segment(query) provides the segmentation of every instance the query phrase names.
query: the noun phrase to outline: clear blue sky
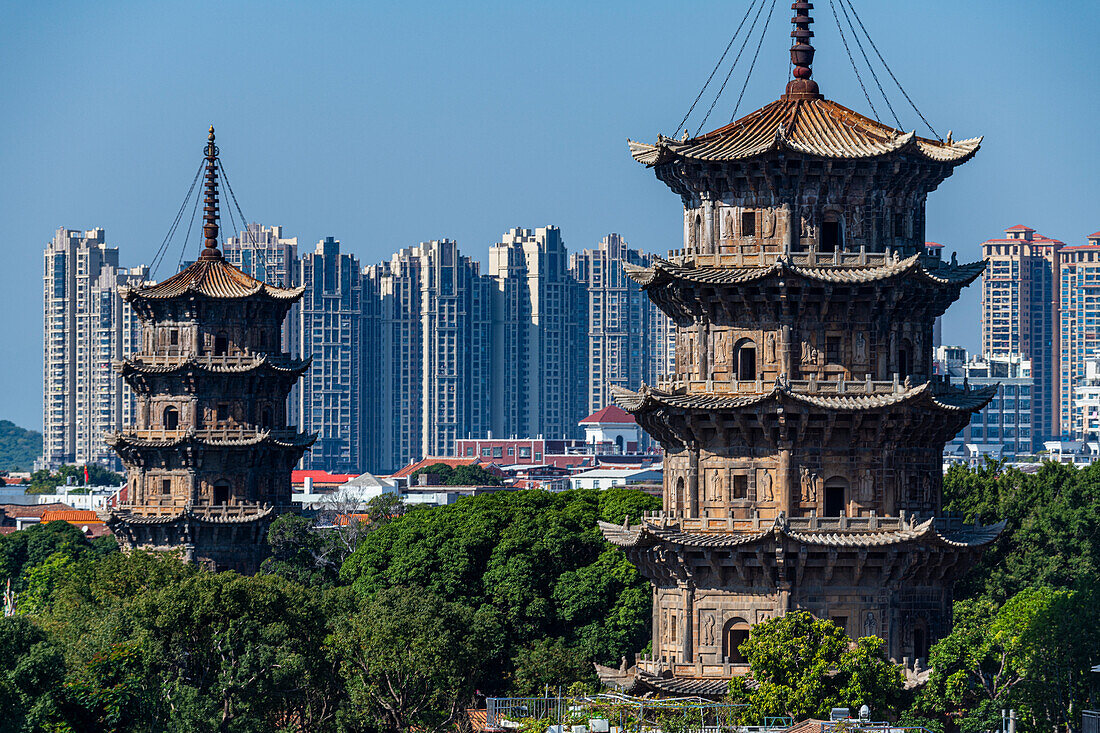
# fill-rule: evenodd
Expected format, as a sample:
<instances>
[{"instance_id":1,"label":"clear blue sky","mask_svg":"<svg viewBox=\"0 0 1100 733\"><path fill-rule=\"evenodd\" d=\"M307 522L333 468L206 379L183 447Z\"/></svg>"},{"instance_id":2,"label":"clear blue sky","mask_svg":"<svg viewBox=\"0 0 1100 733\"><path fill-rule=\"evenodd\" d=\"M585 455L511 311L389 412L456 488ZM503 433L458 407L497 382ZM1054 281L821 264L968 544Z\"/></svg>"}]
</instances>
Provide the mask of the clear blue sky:
<instances>
[{"instance_id":1,"label":"clear blue sky","mask_svg":"<svg viewBox=\"0 0 1100 733\"><path fill-rule=\"evenodd\" d=\"M164 237L197 166L208 124L216 124L222 155L246 216L281 226L306 249L328 234L369 263L424 239L451 237L477 259L510 226L560 225L569 249L588 247L613 230L641 249L660 252L679 245L680 201L626 153L626 137L647 140L672 132L720 54L744 10L746 0L715 2L418 2L54 2L5 2L0 10L6 40L0 46L0 133L0 238L8 254L0 276L3 401L0 416L31 428L41 426L41 252L55 229L104 227L125 265L147 263ZM1100 227L1097 174L1100 146L1094 31L1100 24L1100 3L1005 0L855 0L869 30L911 96L941 133L951 128L956 138L985 134L983 150L930 196L928 235L968 260L980 257L979 242L1023 222L1052 237L1078 243ZM818 0L815 76L827 97L869 113L836 32L827 0ZM788 76L789 2L779 1L741 110L742 114L777 98ZM977 286L947 314L944 340L978 346ZM707 127L728 121L743 78L738 70ZM891 96L908 130L920 123L895 90Z\"/></svg>"}]
</instances>

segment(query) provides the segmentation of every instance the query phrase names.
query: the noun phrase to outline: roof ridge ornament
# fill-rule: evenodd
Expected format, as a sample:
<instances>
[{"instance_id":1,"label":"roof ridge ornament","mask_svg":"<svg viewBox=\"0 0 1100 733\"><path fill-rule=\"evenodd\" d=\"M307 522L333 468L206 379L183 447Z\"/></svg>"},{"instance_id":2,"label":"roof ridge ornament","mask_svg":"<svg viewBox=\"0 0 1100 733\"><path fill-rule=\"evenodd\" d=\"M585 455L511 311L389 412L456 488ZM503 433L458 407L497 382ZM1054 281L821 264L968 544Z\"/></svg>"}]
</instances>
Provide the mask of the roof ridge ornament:
<instances>
[{"instance_id":1,"label":"roof ridge ornament","mask_svg":"<svg viewBox=\"0 0 1100 733\"><path fill-rule=\"evenodd\" d=\"M202 260L219 260L224 258L218 248L219 226L218 188L217 175L217 158L219 150L215 144L215 132L212 124L209 129L207 145L204 150L206 165L204 191L204 223L203 227L204 247L200 256Z\"/></svg>"},{"instance_id":2,"label":"roof ridge ornament","mask_svg":"<svg viewBox=\"0 0 1100 733\"><path fill-rule=\"evenodd\" d=\"M812 80L812 65L815 49L809 40L815 35L809 27L814 21L809 11L813 9L813 3L802 0L791 3L791 9L796 12L792 19L793 30L790 35L794 40L790 50L790 57L793 68L792 73L794 78L786 85L786 93L782 96L782 100L819 100L824 98L820 93L817 82Z\"/></svg>"}]
</instances>

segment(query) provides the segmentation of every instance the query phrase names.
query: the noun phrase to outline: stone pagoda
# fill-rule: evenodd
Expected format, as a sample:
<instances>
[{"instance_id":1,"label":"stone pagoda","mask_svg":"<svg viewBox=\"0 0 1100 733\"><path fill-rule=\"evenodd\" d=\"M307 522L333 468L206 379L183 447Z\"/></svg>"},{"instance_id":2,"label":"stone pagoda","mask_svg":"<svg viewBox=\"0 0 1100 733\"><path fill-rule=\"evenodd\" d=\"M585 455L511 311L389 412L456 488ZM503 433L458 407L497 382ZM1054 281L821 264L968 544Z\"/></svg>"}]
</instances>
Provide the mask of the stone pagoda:
<instances>
[{"instance_id":1,"label":"stone pagoda","mask_svg":"<svg viewBox=\"0 0 1100 733\"><path fill-rule=\"evenodd\" d=\"M290 471L314 439L287 426L286 403L289 390L310 364L281 353L281 326L290 307L302 296L303 288L279 288L257 280L226 262L218 246L218 153L212 126L205 151L204 247L197 261L170 279L151 286L121 289L121 295L142 321L141 350L117 366L137 396L136 423L108 438L127 468L126 499L118 509L106 512L104 519L125 549L178 550L187 559L213 568L254 572L265 555L267 527L275 516L291 509Z\"/></svg>"},{"instance_id":2,"label":"stone pagoda","mask_svg":"<svg viewBox=\"0 0 1100 733\"><path fill-rule=\"evenodd\" d=\"M626 266L628 274L676 324L676 365L670 381L632 391L613 387L615 400L665 448L663 510L635 525L600 525L605 537L623 550L653 584L652 653L621 669L597 668L605 682L634 692L720 696L732 675L748 672L738 648L753 624L798 608L838 623L853 637L876 634L886 641L889 656L912 667L949 628L953 582L1003 526L972 526L942 513L942 447L992 398L996 388L970 389L932 374L933 323L984 269L984 263L958 264L925 252L925 197L979 148L980 139L936 140L893 129L824 98L812 78L811 2L794 2L793 79L780 99L726 126L698 137L629 144L632 155L682 198L684 245L650 267Z\"/></svg>"}]
</instances>

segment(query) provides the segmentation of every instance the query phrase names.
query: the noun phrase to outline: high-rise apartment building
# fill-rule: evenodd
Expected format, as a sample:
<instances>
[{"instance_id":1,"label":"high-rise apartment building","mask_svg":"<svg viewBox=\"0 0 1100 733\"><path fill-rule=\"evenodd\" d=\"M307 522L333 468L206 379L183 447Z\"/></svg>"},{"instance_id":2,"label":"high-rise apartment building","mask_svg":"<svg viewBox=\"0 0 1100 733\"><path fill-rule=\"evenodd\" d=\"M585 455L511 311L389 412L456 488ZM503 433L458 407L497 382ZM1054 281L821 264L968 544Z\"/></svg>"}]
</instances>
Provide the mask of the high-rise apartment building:
<instances>
[{"instance_id":1,"label":"high-rise apartment building","mask_svg":"<svg viewBox=\"0 0 1100 733\"><path fill-rule=\"evenodd\" d=\"M488 273L493 285L492 322L491 430L497 436L544 436L556 438L572 437L578 432L577 422L587 414L584 375L586 355L583 289L570 275L568 257L559 228L551 226L533 230L514 228L490 247Z\"/></svg>"},{"instance_id":2,"label":"high-rise apartment building","mask_svg":"<svg viewBox=\"0 0 1100 733\"><path fill-rule=\"evenodd\" d=\"M478 263L461 254L452 239L428 242L396 252L389 262L366 268L365 276L377 298L377 339L363 346L364 367L371 375L367 388L380 396L378 418L370 431L378 437L379 454L380 471L392 470L424 456L450 454L458 438L484 434L490 427L491 322L493 285L491 279L481 274Z\"/></svg>"},{"instance_id":3,"label":"high-rise apartment building","mask_svg":"<svg viewBox=\"0 0 1100 733\"><path fill-rule=\"evenodd\" d=\"M251 223L237 236L227 238L223 244L224 257L231 264L252 277L278 287L290 288L300 285L300 266L297 237L284 237L282 226L266 227L258 223ZM282 326L282 351L293 356L301 354L300 337L301 333L299 321L301 305L297 302L292 305ZM288 424L299 424L299 385L295 384L288 399Z\"/></svg>"},{"instance_id":4,"label":"high-rise apartment building","mask_svg":"<svg viewBox=\"0 0 1100 733\"><path fill-rule=\"evenodd\" d=\"M1059 252L1059 304L1060 336L1057 354L1060 368L1058 395L1062 435L1068 435L1078 428L1078 411L1075 406L1076 388L1083 385L1088 376L1087 367L1088 360L1100 357L1100 231L1088 236L1088 245L1062 246Z\"/></svg>"},{"instance_id":5,"label":"high-rise apartment building","mask_svg":"<svg viewBox=\"0 0 1100 733\"><path fill-rule=\"evenodd\" d=\"M603 238L597 247L572 254L570 258L570 272L585 289L587 296L588 349L587 360L587 409L592 413L611 403L611 385L636 389L643 381L653 385L661 375L671 373L673 333L668 320L625 273L623 265L650 266L653 256L631 248L620 235L612 233Z\"/></svg>"},{"instance_id":6,"label":"high-rise apartment building","mask_svg":"<svg viewBox=\"0 0 1100 733\"><path fill-rule=\"evenodd\" d=\"M116 468L120 465L114 452L105 444L105 435L118 429L133 413L133 397L115 368L115 363L134 351L141 334L135 318L118 294L118 286L142 284L149 276L145 266L129 269L119 267L118 248L107 247L103 228L86 231L59 228L44 252L43 456L37 465L50 468L65 464L97 463Z\"/></svg>"},{"instance_id":7,"label":"high-rise apartment building","mask_svg":"<svg viewBox=\"0 0 1100 733\"><path fill-rule=\"evenodd\" d=\"M1018 225L1005 230L1005 237L982 242L983 257L988 264L983 276L982 297L982 350L984 355L1002 357L1020 355L1031 361L1034 382L1033 445L1037 450L1044 439L1059 434L1058 381L1059 366L1058 351L1059 331L1058 302L1059 274L1059 250L1064 246L1062 242L1045 237L1029 227Z\"/></svg>"},{"instance_id":8,"label":"high-rise apartment building","mask_svg":"<svg viewBox=\"0 0 1100 733\"><path fill-rule=\"evenodd\" d=\"M319 433L311 451L302 457L302 467L309 469L321 469L342 473L355 473L365 470L365 448L364 423L361 407L363 392L362 350L363 288L359 261L353 255L340 253L340 242L330 236L318 243L315 251L303 256L301 262L302 284L305 288L300 310L300 340L303 358L312 358L312 365L300 382L299 410L302 431Z\"/></svg>"},{"instance_id":9,"label":"high-rise apartment building","mask_svg":"<svg viewBox=\"0 0 1100 733\"><path fill-rule=\"evenodd\" d=\"M1100 356L1085 359L1085 377L1079 380L1074 389L1072 435L1074 440L1081 441L1095 441L1100 440Z\"/></svg>"},{"instance_id":10,"label":"high-rise apartment building","mask_svg":"<svg viewBox=\"0 0 1100 733\"><path fill-rule=\"evenodd\" d=\"M966 349L958 346L936 347L934 367L936 374L949 377L953 384L978 388L997 387L996 395L981 411L972 415L970 422L944 447L945 454L966 459L986 458L1014 460L1018 457L1032 454L1036 449L1033 426L1035 404L1033 400L1034 382L1031 372L1031 362L1019 355L1005 356L968 357Z\"/></svg>"}]
</instances>

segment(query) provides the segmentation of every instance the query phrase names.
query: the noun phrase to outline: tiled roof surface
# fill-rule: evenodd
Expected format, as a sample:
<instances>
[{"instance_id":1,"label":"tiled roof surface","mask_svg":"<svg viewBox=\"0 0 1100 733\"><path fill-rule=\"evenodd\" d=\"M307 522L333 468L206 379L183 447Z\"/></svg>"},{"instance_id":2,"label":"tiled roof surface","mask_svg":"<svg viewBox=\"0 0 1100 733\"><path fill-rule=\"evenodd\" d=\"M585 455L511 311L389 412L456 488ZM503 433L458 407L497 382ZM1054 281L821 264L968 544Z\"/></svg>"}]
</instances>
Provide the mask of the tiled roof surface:
<instances>
[{"instance_id":1,"label":"tiled roof surface","mask_svg":"<svg viewBox=\"0 0 1100 733\"><path fill-rule=\"evenodd\" d=\"M608 405L580 421L580 424L597 424L601 423L622 424L631 424L635 423L633 416L618 407L614 405Z\"/></svg>"},{"instance_id":2,"label":"tiled roof surface","mask_svg":"<svg viewBox=\"0 0 1100 733\"><path fill-rule=\"evenodd\" d=\"M125 288L121 290L124 299L129 300L136 298L152 300L168 299L194 294L220 299L243 298L255 295L263 295L276 300L298 300L304 291L304 287L290 288L280 288L256 279L227 262L222 257L212 258L201 258L176 275L160 283L145 287Z\"/></svg>"},{"instance_id":3,"label":"tiled roof surface","mask_svg":"<svg viewBox=\"0 0 1100 733\"><path fill-rule=\"evenodd\" d=\"M157 365L144 363L139 357L131 357L124 360L119 364L119 371L123 374L134 372L145 374L168 374L192 370L218 374L248 373L257 370L266 370L273 373L299 376L309 369L313 357L303 360L296 359L277 364L266 355L260 355L246 362L233 359L221 359L215 356L201 357L191 357L172 364Z\"/></svg>"},{"instance_id":4,"label":"tiled roof surface","mask_svg":"<svg viewBox=\"0 0 1100 733\"><path fill-rule=\"evenodd\" d=\"M291 483L303 483L307 477L313 479L315 484L343 484L359 475L357 474L334 474L320 470L292 470L291 479Z\"/></svg>"},{"instance_id":5,"label":"tiled roof surface","mask_svg":"<svg viewBox=\"0 0 1100 733\"><path fill-rule=\"evenodd\" d=\"M1036 231L1031 228L1021 224L1022 225L1016 225L1012 227L1005 229L1006 232L1023 231L1021 232Z\"/></svg>"},{"instance_id":6,"label":"tiled roof surface","mask_svg":"<svg viewBox=\"0 0 1100 733\"><path fill-rule=\"evenodd\" d=\"M101 520L95 511L87 510L65 509L59 509L57 510L48 510L43 513L41 521L45 523L53 521L65 521L71 523L101 523Z\"/></svg>"},{"instance_id":7,"label":"tiled roof surface","mask_svg":"<svg viewBox=\"0 0 1100 733\"><path fill-rule=\"evenodd\" d=\"M153 447L162 448L189 445L198 445L214 447L246 447L266 444L282 447L309 447L316 439L316 434L296 433L281 433L277 435L270 431L256 431L250 434L234 433L227 436L219 436L218 431L211 431L207 433L190 433L180 430L171 438L166 434L153 433L147 436L134 432L122 432L106 435L106 442L113 447Z\"/></svg>"},{"instance_id":8,"label":"tiled roof surface","mask_svg":"<svg viewBox=\"0 0 1100 733\"><path fill-rule=\"evenodd\" d=\"M487 731L492 730L487 727L487 709L467 709L466 712L471 724L471 729L476 732Z\"/></svg>"},{"instance_id":9,"label":"tiled roof surface","mask_svg":"<svg viewBox=\"0 0 1100 733\"><path fill-rule=\"evenodd\" d=\"M68 510L73 510L73 507L61 502L55 502L48 504L25 505L13 504L0 504L0 511L12 518L42 518L45 513L49 511Z\"/></svg>"},{"instance_id":10,"label":"tiled roof surface","mask_svg":"<svg viewBox=\"0 0 1100 733\"><path fill-rule=\"evenodd\" d=\"M727 548L756 543L771 537L785 536L803 545L838 548L866 548L896 545L913 542L957 548L977 548L993 542L1004 530L1005 522L985 526L979 525L956 527L944 524L942 530L937 528L936 519L929 519L921 523L891 529L851 531L794 531L778 519L772 527L759 531L694 533L682 532L675 528L652 527L644 523L634 527L599 522L599 529L610 543L620 547L650 546L659 544L698 548Z\"/></svg>"},{"instance_id":11,"label":"tiled roof surface","mask_svg":"<svg viewBox=\"0 0 1100 733\"><path fill-rule=\"evenodd\" d=\"M480 458L431 457L427 457L404 467L392 475L391 478L399 478L411 475L418 469L441 463L453 467L480 463ZM494 470L486 466L487 470Z\"/></svg>"},{"instance_id":12,"label":"tiled roof surface","mask_svg":"<svg viewBox=\"0 0 1100 733\"><path fill-rule=\"evenodd\" d=\"M913 132L903 133L831 101L820 99L777 100L725 127L682 142L661 137L655 145L629 141L632 156L641 163L652 166L678 159L721 162L751 158L775 150L786 150L825 158L844 159L872 158L900 151L911 151L931 160L959 164L970 158L980 146L981 137L954 142L943 142L919 137Z\"/></svg>"},{"instance_id":13,"label":"tiled roof surface","mask_svg":"<svg viewBox=\"0 0 1100 733\"><path fill-rule=\"evenodd\" d=\"M858 393L859 383L853 383L852 392L840 394L809 394L797 391L788 385L776 384L767 391L759 394L732 395L703 393L699 394L674 394L643 386L642 390L635 392L616 385L611 385L611 393L614 400L625 409L635 413L647 409L667 407L696 411L732 410L752 406L769 401L787 400L826 409L846 411L861 411L876 410L922 398L928 401L930 405L945 411L979 411L996 395L997 384L968 390L945 387L933 389L933 383L926 382L921 385L884 392Z\"/></svg>"},{"instance_id":14,"label":"tiled roof surface","mask_svg":"<svg viewBox=\"0 0 1100 733\"><path fill-rule=\"evenodd\" d=\"M984 260L966 264L953 264L922 258L919 254L884 265L862 266L819 266L813 267L793 264L788 258L780 257L772 265L749 267L724 267L679 265L656 256L652 266L645 267L624 263L623 268L627 275L645 288L656 282L679 280L712 285L731 285L790 274L818 282L855 284L874 282L910 274L926 281L938 284L965 285L976 279L985 270L986 264Z\"/></svg>"}]
</instances>

